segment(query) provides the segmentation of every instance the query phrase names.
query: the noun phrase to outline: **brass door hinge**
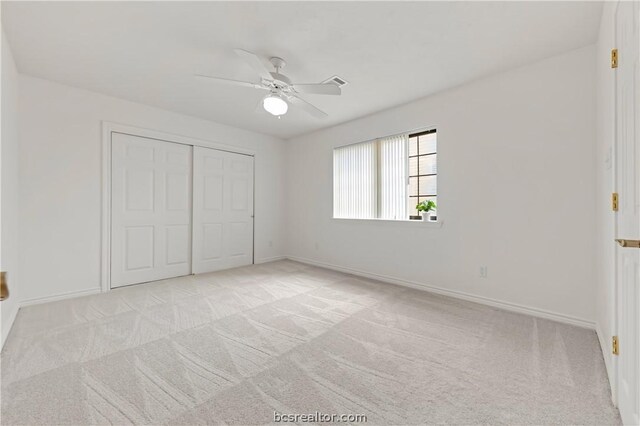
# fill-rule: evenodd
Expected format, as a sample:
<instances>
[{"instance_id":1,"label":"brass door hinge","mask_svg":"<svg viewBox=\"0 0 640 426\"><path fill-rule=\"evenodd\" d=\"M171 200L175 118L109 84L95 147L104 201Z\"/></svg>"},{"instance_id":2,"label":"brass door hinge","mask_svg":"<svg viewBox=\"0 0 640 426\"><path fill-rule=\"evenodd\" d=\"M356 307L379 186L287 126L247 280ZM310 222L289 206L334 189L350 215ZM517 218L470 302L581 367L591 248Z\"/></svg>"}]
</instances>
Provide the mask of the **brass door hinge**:
<instances>
[{"instance_id":1,"label":"brass door hinge","mask_svg":"<svg viewBox=\"0 0 640 426\"><path fill-rule=\"evenodd\" d=\"M5 272L0 272L0 300L4 300L8 298L9 296L9 291L7 283L7 273Z\"/></svg>"},{"instance_id":2,"label":"brass door hinge","mask_svg":"<svg viewBox=\"0 0 640 426\"><path fill-rule=\"evenodd\" d=\"M612 339L612 353L615 355L619 355L619 343L618 336L613 336Z\"/></svg>"},{"instance_id":3,"label":"brass door hinge","mask_svg":"<svg viewBox=\"0 0 640 426\"><path fill-rule=\"evenodd\" d=\"M612 211L617 212L618 210L619 202L619 198L618 193L614 193L616 192L612 193Z\"/></svg>"},{"instance_id":4,"label":"brass door hinge","mask_svg":"<svg viewBox=\"0 0 640 426\"><path fill-rule=\"evenodd\" d=\"M618 50L616 49L612 49L611 54L611 68L615 68L614 69L618 67Z\"/></svg>"}]
</instances>

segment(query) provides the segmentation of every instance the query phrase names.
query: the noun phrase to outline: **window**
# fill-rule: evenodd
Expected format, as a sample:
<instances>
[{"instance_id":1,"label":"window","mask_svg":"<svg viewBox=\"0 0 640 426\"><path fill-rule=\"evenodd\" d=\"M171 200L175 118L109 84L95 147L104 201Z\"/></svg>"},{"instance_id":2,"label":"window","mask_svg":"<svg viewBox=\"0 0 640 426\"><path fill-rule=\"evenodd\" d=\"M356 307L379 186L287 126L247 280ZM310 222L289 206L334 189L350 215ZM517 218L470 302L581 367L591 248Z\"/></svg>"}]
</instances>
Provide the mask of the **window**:
<instances>
[{"instance_id":1,"label":"window","mask_svg":"<svg viewBox=\"0 0 640 426\"><path fill-rule=\"evenodd\" d=\"M437 203L437 175L436 130L431 130L410 135L409 140L409 187L408 210L412 215L417 215L416 205L421 202L427 200L432 200Z\"/></svg>"},{"instance_id":2,"label":"window","mask_svg":"<svg viewBox=\"0 0 640 426\"><path fill-rule=\"evenodd\" d=\"M424 200L431 199L435 201L437 196L437 176L436 133L435 129L413 134L402 134L334 149L334 218L406 220L412 215L417 215L416 204Z\"/></svg>"}]
</instances>

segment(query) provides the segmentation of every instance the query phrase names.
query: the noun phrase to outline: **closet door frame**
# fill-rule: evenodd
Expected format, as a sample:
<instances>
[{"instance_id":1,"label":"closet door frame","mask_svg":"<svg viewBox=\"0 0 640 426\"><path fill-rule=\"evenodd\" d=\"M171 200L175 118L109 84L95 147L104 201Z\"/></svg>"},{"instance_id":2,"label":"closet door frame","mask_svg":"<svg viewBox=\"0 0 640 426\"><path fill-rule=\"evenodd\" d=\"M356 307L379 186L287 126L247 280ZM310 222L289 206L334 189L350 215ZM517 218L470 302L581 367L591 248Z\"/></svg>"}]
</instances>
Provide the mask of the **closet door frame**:
<instances>
[{"instance_id":1,"label":"closet door frame","mask_svg":"<svg viewBox=\"0 0 640 426\"><path fill-rule=\"evenodd\" d=\"M112 166L112 133L118 133L161 141L214 149L254 157L254 170L253 174L254 180L254 207L253 246L252 263L255 263L255 159L256 155L255 151L217 142L207 141L180 135L115 123L102 120L102 201L101 240L101 291L106 292L111 290L111 192Z\"/></svg>"}]
</instances>

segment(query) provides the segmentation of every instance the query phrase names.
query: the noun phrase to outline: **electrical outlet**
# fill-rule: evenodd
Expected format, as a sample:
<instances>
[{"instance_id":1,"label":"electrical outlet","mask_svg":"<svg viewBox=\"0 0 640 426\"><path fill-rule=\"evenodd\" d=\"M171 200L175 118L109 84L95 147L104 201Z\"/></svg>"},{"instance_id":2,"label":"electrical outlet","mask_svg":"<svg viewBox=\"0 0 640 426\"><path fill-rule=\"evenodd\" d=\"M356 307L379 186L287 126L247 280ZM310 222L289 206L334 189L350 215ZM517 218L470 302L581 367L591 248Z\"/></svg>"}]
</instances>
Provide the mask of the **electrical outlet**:
<instances>
[{"instance_id":1,"label":"electrical outlet","mask_svg":"<svg viewBox=\"0 0 640 426\"><path fill-rule=\"evenodd\" d=\"M479 272L480 278L487 278L487 266L480 266L480 268Z\"/></svg>"}]
</instances>

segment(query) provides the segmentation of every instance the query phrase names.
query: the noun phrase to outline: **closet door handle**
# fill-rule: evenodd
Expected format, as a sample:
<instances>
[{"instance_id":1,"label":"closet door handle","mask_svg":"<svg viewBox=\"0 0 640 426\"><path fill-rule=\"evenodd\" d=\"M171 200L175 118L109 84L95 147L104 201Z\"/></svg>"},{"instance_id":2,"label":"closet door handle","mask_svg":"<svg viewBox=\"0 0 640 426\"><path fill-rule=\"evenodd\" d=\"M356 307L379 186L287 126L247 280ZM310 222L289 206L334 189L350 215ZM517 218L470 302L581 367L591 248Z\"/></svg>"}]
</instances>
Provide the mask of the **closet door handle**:
<instances>
[{"instance_id":1,"label":"closet door handle","mask_svg":"<svg viewBox=\"0 0 640 426\"><path fill-rule=\"evenodd\" d=\"M616 240L619 244L621 247L636 248L640 248L640 240L634 240L620 239L616 239Z\"/></svg>"}]
</instances>

